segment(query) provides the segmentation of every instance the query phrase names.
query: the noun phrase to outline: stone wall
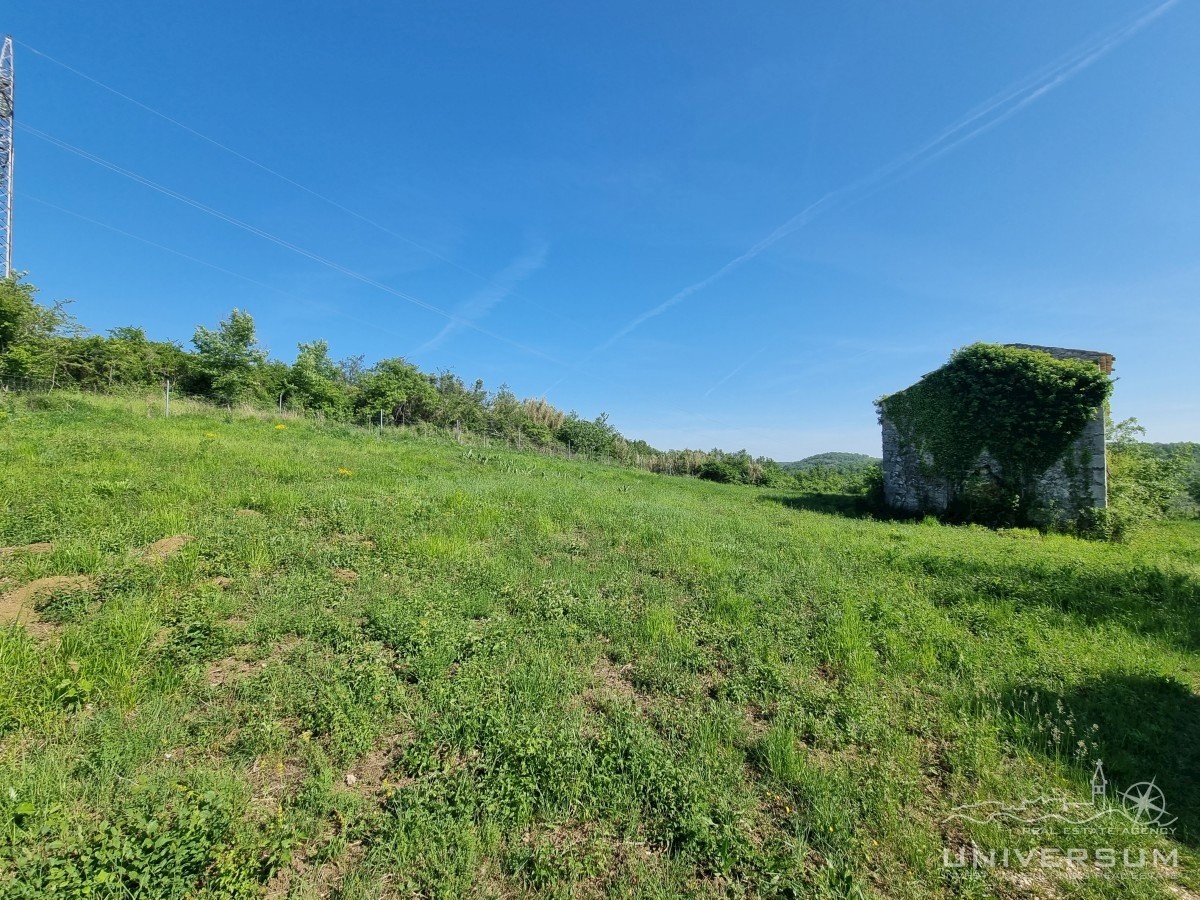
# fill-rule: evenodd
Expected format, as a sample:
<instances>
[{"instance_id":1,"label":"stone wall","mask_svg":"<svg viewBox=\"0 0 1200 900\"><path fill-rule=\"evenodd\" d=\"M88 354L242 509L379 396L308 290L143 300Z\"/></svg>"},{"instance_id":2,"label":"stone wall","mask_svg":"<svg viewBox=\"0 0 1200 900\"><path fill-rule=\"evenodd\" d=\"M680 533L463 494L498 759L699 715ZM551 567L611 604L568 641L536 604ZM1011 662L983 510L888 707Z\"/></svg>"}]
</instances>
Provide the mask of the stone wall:
<instances>
[{"instance_id":1,"label":"stone wall","mask_svg":"<svg viewBox=\"0 0 1200 900\"><path fill-rule=\"evenodd\" d=\"M1036 490L1040 517L1048 523L1074 519L1086 508L1107 506L1106 432L1103 410L1099 408L1066 453L1037 480ZM953 500L952 487L948 480L928 472L930 461L905 440L893 423L885 417L882 422L882 463L885 503L894 509L915 514L926 513L935 514L944 513ZM1107 353L1019 344L1009 346L1042 351L1058 358L1082 359L1094 362L1107 374L1111 373L1114 357ZM978 461L978 469L995 471L997 463L985 452Z\"/></svg>"},{"instance_id":2,"label":"stone wall","mask_svg":"<svg viewBox=\"0 0 1200 900\"><path fill-rule=\"evenodd\" d=\"M945 511L950 501L950 486L946 479L927 474L921 469L931 462L927 454L922 454L902 437L893 423L884 416L882 423L882 466L885 503L891 508L912 513L928 512L940 513Z\"/></svg>"}]
</instances>

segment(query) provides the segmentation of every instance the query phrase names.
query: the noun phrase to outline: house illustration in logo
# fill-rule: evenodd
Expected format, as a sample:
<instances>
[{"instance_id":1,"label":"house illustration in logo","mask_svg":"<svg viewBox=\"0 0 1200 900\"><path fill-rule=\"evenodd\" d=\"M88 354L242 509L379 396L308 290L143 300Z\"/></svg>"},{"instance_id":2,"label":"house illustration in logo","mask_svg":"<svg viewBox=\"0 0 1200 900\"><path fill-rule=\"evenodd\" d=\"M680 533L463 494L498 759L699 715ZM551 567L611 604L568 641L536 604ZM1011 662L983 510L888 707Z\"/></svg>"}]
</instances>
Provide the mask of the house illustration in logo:
<instances>
[{"instance_id":1,"label":"house illustration in logo","mask_svg":"<svg viewBox=\"0 0 1200 900\"><path fill-rule=\"evenodd\" d=\"M1105 796L1108 783L1103 770L1102 761L1097 759L1095 770L1092 781L1092 795L1093 803L1102 800Z\"/></svg>"}]
</instances>

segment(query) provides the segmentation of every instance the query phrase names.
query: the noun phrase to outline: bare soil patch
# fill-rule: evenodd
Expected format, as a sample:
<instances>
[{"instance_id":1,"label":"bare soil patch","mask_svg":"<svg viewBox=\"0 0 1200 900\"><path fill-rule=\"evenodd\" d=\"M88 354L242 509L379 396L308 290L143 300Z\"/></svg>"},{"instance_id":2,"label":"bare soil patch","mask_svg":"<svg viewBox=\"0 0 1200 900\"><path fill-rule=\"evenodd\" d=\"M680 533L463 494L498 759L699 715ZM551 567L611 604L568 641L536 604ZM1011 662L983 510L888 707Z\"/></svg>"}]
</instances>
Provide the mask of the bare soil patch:
<instances>
[{"instance_id":1,"label":"bare soil patch","mask_svg":"<svg viewBox=\"0 0 1200 900\"><path fill-rule=\"evenodd\" d=\"M276 810L281 804L283 799L294 791L304 778L306 770L300 762L291 758L271 759L261 757L254 762L249 772L250 781L252 786L252 804Z\"/></svg>"},{"instance_id":2,"label":"bare soil patch","mask_svg":"<svg viewBox=\"0 0 1200 900\"><path fill-rule=\"evenodd\" d=\"M54 545L49 542L40 542L21 546L0 547L0 558L8 557L25 554L42 554L52 552Z\"/></svg>"},{"instance_id":3,"label":"bare soil patch","mask_svg":"<svg viewBox=\"0 0 1200 900\"><path fill-rule=\"evenodd\" d=\"M765 711L752 704L744 707L744 717L745 727L752 739L760 739L769 729L770 723Z\"/></svg>"},{"instance_id":4,"label":"bare soil patch","mask_svg":"<svg viewBox=\"0 0 1200 900\"><path fill-rule=\"evenodd\" d=\"M350 768L344 778L346 785L355 793L361 796L379 796L389 787L400 787L412 780L406 777L398 780L387 778L404 748L412 741L412 733L400 732L382 737L370 751Z\"/></svg>"},{"instance_id":5,"label":"bare soil patch","mask_svg":"<svg viewBox=\"0 0 1200 900\"><path fill-rule=\"evenodd\" d=\"M602 695L627 700L636 704L641 699L628 678L634 667L630 663L619 667L605 655L601 655L593 666L594 684L583 692L583 699L591 705Z\"/></svg>"},{"instance_id":6,"label":"bare soil patch","mask_svg":"<svg viewBox=\"0 0 1200 900\"><path fill-rule=\"evenodd\" d=\"M144 562L153 563L161 562L173 555L193 539L191 535L181 534L160 539L136 551L135 555Z\"/></svg>"},{"instance_id":7,"label":"bare soil patch","mask_svg":"<svg viewBox=\"0 0 1200 900\"><path fill-rule=\"evenodd\" d=\"M367 535L359 533L348 534L339 532L334 534L329 537L329 543L335 545L354 544L368 550L372 550L376 549L376 541Z\"/></svg>"},{"instance_id":8,"label":"bare soil patch","mask_svg":"<svg viewBox=\"0 0 1200 900\"><path fill-rule=\"evenodd\" d=\"M290 864L276 873L266 887L264 896L269 900L277 900L298 895L297 890L301 885L307 887L319 898L339 896L338 891L348 873L359 864L365 855L366 849L361 841L351 841L341 855L317 865L310 861L310 855L314 855L319 847L297 849Z\"/></svg>"},{"instance_id":9,"label":"bare soil patch","mask_svg":"<svg viewBox=\"0 0 1200 900\"><path fill-rule=\"evenodd\" d=\"M341 582L349 584L357 581L359 577L358 573L352 570L344 568L334 568L333 575L335 579Z\"/></svg>"},{"instance_id":10,"label":"bare soil patch","mask_svg":"<svg viewBox=\"0 0 1200 900\"><path fill-rule=\"evenodd\" d=\"M248 657L254 653L254 644L246 644L233 648L233 654L209 663L205 673L205 682L212 687L218 687L235 682L250 676L268 666L270 662L283 656L299 645L302 640L294 635L276 642L262 658L253 660Z\"/></svg>"},{"instance_id":11,"label":"bare soil patch","mask_svg":"<svg viewBox=\"0 0 1200 900\"><path fill-rule=\"evenodd\" d=\"M230 656L211 662L208 666L205 673L205 682L212 687L219 687L242 679L254 673L261 664L257 664L244 659Z\"/></svg>"},{"instance_id":12,"label":"bare soil patch","mask_svg":"<svg viewBox=\"0 0 1200 900\"><path fill-rule=\"evenodd\" d=\"M0 597L0 627L18 623L24 624L31 633L44 634L53 627L49 624L42 622L36 611L35 605L38 600L60 591L88 591L95 585L89 576L49 576L29 583L8 592Z\"/></svg>"}]
</instances>

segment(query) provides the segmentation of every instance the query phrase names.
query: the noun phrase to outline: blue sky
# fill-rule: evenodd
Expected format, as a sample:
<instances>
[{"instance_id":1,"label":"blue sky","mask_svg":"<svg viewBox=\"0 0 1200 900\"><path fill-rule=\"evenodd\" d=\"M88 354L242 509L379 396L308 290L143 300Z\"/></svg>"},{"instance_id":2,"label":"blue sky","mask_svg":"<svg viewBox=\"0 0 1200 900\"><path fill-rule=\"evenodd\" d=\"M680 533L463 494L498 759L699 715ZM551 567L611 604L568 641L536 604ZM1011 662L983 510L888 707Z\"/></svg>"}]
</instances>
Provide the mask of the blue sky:
<instances>
[{"instance_id":1,"label":"blue sky","mask_svg":"<svg viewBox=\"0 0 1200 900\"><path fill-rule=\"evenodd\" d=\"M622 432L663 447L740 448L786 460L832 449L879 453L872 399L908 384L974 339L1103 349L1117 355L1114 414L1139 417L1153 440L1200 439L1195 343L1200 331L1200 115L1200 3L1069 2L629 3L284 2L173 4L140 0L120 4L12 3L0 23L17 40L17 211L14 259L48 299L75 298L75 315L93 331L140 323L156 338L185 340L236 306L253 312L264 347L290 361L298 341L327 337L334 355L405 356L428 370L445 368L592 416L606 410ZM64 143L198 203L199 209L63 147Z\"/></svg>"}]
</instances>

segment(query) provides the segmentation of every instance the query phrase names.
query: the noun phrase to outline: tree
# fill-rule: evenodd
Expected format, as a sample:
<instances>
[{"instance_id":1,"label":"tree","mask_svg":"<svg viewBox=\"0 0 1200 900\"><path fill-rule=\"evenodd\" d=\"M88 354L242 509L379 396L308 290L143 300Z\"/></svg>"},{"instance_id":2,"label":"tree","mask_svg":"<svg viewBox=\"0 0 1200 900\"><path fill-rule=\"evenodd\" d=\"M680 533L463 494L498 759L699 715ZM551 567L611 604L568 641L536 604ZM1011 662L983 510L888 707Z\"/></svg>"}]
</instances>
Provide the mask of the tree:
<instances>
[{"instance_id":1,"label":"tree","mask_svg":"<svg viewBox=\"0 0 1200 900\"><path fill-rule=\"evenodd\" d=\"M256 370L264 364L267 353L257 346L254 322L249 313L234 309L228 318L220 322L217 330L211 330L203 326L197 326L192 342L196 349L195 367L199 391L221 402L232 403L247 399L254 393Z\"/></svg>"},{"instance_id":2,"label":"tree","mask_svg":"<svg viewBox=\"0 0 1200 900\"><path fill-rule=\"evenodd\" d=\"M576 452L588 453L598 455L614 455L618 434L615 428L609 424L607 414L603 413L592 422L580 418L572 411L557 429L556 436L558 440Z\"/></svg>"},{"instance_id":3,"label":"tree","mask_svg":"<svg viewBox=\"0 0 1200 900\"><path fill-rule=\"evenodd\" d=\"M360 377L361 390L356 404L359 409L371 416L378 411L385 411L395 425L411 424L421 421L428 421L436 408L438 396L428 377L417 368L401 358L389 358L380 361Z\"/></svg>"},{"instance_id":4,"label":"tree","mask_svg":"<svg viewBox=\"0 0 1200 900\"><path fill-rule=\"evenodd\" d=\"M38 304L35 299L37 288L30 283L22 281L19 273L0 280L0 374L17 377L47 379L53 380L59 372L60 358L65 348L57 339L65 331L73 335L76 331L72 317L65 310L65 303L60 302L49 307Z\"/></svg>"},{"instance_id":5,"label":"tree","mask_svg":"<svg viewBox=\"0 0 1200 900\"><path fill-rule=\"evenodd\" d=\"M149 340L143 329L131 326L110 329L108 338L109 354L114 360L118 380L128 384L157 384L164 378L178 378L188 369L189 356L177 342Z\"/></svg>"},{"instance_id":6,"label":"tree","mask_svg":"<svg viewBox=\"0 0 1200 900\"><path fill-rule=\"evenodd\" d=\"M1156 453L1154 448L1140 439L1146 430L1131 418L1118 423L1113 429L1107 450L1108 478L1108 507L1101 519L1103 536L1121 539L1136 531L1145 522L1166 517L1184 491L1187 461L1181 452L1173 452L1165 455Z\"/></svg>"},{"instance_id":7,"label":"tree","mask_svg":"<svg viewBox=\"0 0 1200 900\"><path fill-rule=\"evenodd\" d=\"M459 425L469 431L482 432L487 428L488 418L486 406L488 397L482 380L476 380L469 389L461 378L448 370L443 370L427 378L438 396L431 420L444 427Z\"/></svg>"},{"instance_id":8,"label":"tree","mask_svg":"<svg viewBox=\"0 0 1200 900\"><path fill-rule=\"evenodd\" d=\"M342 369L329 357L327 341L322 340L298 344L298 355L291 367L289 381L293 394L293 402L306 409L318 410L333 417L343 417L350 409L350 393Z\"/></svg>"}]
</instances>

